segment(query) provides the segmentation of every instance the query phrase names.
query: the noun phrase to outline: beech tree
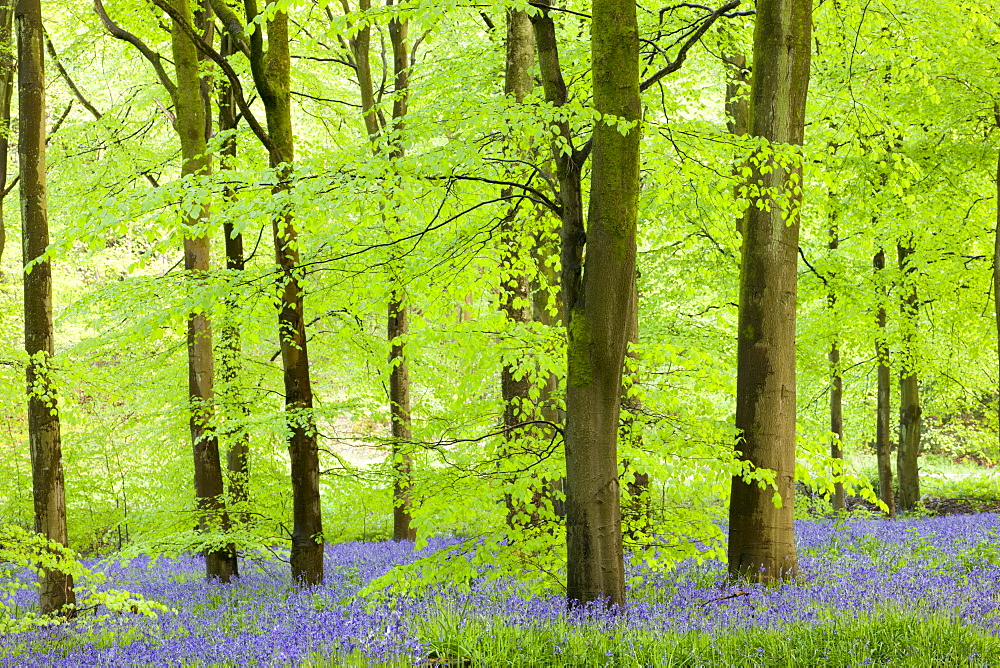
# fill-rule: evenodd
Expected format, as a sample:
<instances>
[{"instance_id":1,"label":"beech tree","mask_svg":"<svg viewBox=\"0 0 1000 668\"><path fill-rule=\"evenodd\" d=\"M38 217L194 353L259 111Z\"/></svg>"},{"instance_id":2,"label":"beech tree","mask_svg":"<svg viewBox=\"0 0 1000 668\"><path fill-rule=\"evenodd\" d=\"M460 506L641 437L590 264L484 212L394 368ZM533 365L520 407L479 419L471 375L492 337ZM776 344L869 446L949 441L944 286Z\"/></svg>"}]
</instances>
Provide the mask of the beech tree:
<instances>
[{"instance_id":1,"label":"beech tree","mask_svg":"<svg viewBox=\"0 0 1000 668\"><path fill-rule=\"evenodd\" d=\"M20 171L20 201L24 274L24 347L29 359L26 370L28 414L28 437L31 456L35 531L50 540L65 546L68 540L61 434L56 390L51 379L52 358L55 352L52 313L52 272L50 259L45 255L49 242L46 173L46 128L45 63L41 5L39 0L17 0L15 7L18 63L18 152ZM43 570L39 592L40 613L47 614L63 611L71 615L75 599L72 576L55 570Z\"/></svg>"},{"instance_id":2,"label":"beech tree","mask_svg":"<svg viewBox=\"0 0 1000 668\"><path fill-rule=\"evenodd\" d=\"M733 576L770 581L794 575L797 570L793 518L793 486L795 459L795 344L797 257L802 177L800 158L792 150L803 143L805 107L809 78L812 8L810 0L759 0L755 20L750 108L750 135L761 138L761 148L751 157L748 184L749 206L743 229L737 356L736 426L739 431L738 454L753 467L774 470L774 488L763 488L739 475L733 477L730 507L729 572Z\"/></svg>"}]
</instances>

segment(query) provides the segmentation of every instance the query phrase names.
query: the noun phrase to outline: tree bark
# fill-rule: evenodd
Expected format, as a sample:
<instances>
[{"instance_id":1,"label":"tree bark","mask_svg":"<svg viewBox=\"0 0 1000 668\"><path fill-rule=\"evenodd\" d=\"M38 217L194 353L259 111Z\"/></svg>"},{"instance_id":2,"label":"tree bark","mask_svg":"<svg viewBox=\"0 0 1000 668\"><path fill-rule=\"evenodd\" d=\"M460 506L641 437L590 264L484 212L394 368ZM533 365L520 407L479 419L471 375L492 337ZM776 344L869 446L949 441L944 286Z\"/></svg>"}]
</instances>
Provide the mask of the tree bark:
<instances>
[{"instance_id":1,"label":"tree bark","mask_svg":"<svg viewBox=\"0 0 1000 668\"><path fill-rule=\"evenodd\" d=\"M921 409L919 397L918 376L915 366L914 333L917 326L918 307L916 286L912 279L913 269L909 262L913 252L912 240L897 244L897 254L901 277L901 289L905 296L901 299L900 309L903 320L903 356L900 372L900 403L899 442L897 454L897 467L899 486L899 507L904 511L912 510L918 505L920 498L918 463L921 433Z\"/></svg>"},{"instance_id":2,"label":"tree bark","mask_svg":"<svg viewBox=\"0 0 1000 668\"><path fill-rule=\"evenodd\" d=\"M243 398L240 385L242 344L240 327L231 317L238 307L235 297L226 297L226 310L229 315L220 332L221 345L220 374L226 389L226 404L231 415L231 420L238 423L237 427L228 429L225 435L228 441L227 468L230 500L237 506L245 506L249 501L250 463L249 432L246 426L250 416L249 408ZM236 230L231 220L226 219L223 223L227 271L242 273L245 268L245 259L242 233ZM237 124L236 106L228 80L222 78L218 85L218 122L220 134L235 131ZM220 169L231 169L237 153L236 137L231 135L223 139L220 152ZM225 32L222 36L221 54L228 57L236 52L231 37ZM228 201L235 200L235 193L227 187L222 196ZM238 512L235 517L245 524L250 517L245 512Z\"/></svg>"},{"instance_id":3,"label":"tree bark","mask_svg":"<svg viewBox=\"0 0 1000 668\"><path fill-rule=\"evenodd\" d=\"M996 175L996 187L997 201L995 239L993 261L993 289L998 342L998 354L1000 354L1000 152L998 152ZM994 104L994 111L997 127L1000 128L1000 104ZM1000 435L1000 398L998 398L998 435Z\"/></svg>"},{"instance_id":4,"label":"tree bark","mask_svg":"<svg viewBox=\"0 0 1000 668\"><path fill-rule=\"evenodd\" d=\"M14 0L0 0L0 193L6 189L8 178L10 116L14 72L16 68L16 61L12 39L12 27L14 11ZM3 197L0 197L0 259L2 259L6 243L6 228L3 218Z\"/></svg>"},{"instance_id":5,"label":"tree bark","mask_svg":"<svg viewBox=\"0 0 1000 668\"><path fill-rule=\"evenodd\" d=\"M17 32L19 111L18 140L24 283L25 350L29 357L26 373L28 410L28 431L32 471L35 531L50 540L65 546L68 542L60 425L55 389L50 376L51 359L54 354L51 262L43 256L49 243L47 209L44 50L42 17L40 0L17 0L15 10ZM72 575L46 569L41 575L39 598L41 614L61 613L72 616L75 599Z\"/></svg>"},{"instance_id":6,"label":"tree bark","mask_svg":"<svg viewBox=\"0 0 1000 668\"><path fill-rule=\"evenodd\" d=\"M508 202L508 211L502 220L500 230L500 294L501 308L508 322L514 325L528 323L532 317L532 302L530 296L530 279L526 272L526 261L521 240L523 232L518 226L518 206L513 199L514 190L511 186L501 190L501 197ZM506 13L506 50L504 94L520 105L534 87L531 70L535 59L534 36L530 19L524 11L508 9ZM535 416L530 395L532 381L527 375L519 372L512 359L503 359L501 371L501 393L503 401L504 438L508 443L530 437L519 425ZM516 503L507 495L508 523L512 525L538 524L537 505L543 502L540 493L533 504Z\"/></svg>"},{"instance_id":7,"label":"tree bark","mask_svg":"<svg viewBox=\"0 0 1000 668\"><path fill-rule=\"evenodd\" d=\"M895 496L893 486L893 477L891 457L890 426L890 396L891 392L890 381L889 351L886 341L886 326L887 316L884 303L880 300L877 315L876 353L878 359L877 378L876 445L877 466L879 478L879 498L887 505L887 515L891 518L895 518ZM874 257L873 265L877 273L885 269L885 257L884 250L880 249Z\"/></svg>"},{"instance_id":8,"label":"tree bark","mask_svg":"<svg viewBox=\"0 0 1000 668\"><path fill-rule=\"evenodd\" d=\"M214 389L214 371L211 323L205 313L190 313L187 322L190 416L189 420L193 451L195 494L200 512L199 523L202 531L228 530L229 521L225 506L223 473L220 458L218 437L215 428ZM182 147L182 176L205 175L211 170L205 134L205 108L201 93L198 49L178 24L172 26L172 52L176 73L176 127ZM210 239L203 233L185 234L184 247L185 269L192 283L198 283L210 269ZM238 574L237 556L233 545L206 551L206 576L228 582ZM208 208L206 204L197 211L186 214L185 224L193 228L199 228L208 216ZM193 9L188 0L172 0L173 6L193 27Z\"/></svg>"},{"instance_id":9,"label":"tree bark","mask_svg":"<svg viewBox=\"0 0 1000 668\"><path fill-rule=\"evenodd\" d=\"M831 440L831 458L843 461L843 409L842 405L843 395L843 380L840 367L840 352L836 335L828 355L830 366L831 381L830 402L830 430L833 436ZM845 510L846 506L845 493L843 482L835 482L832 504L834 510ZM830 230L831 236L828 246L829 250L836 251L839 246L839 240L837 228L833 225ZM836 295L832 288L828 286L828 304L830 308L832 318L836 318L835 308L836 302ZM834 275L830 273L829 280L833 279Z\"/></svg>"},{"instance_id":10,"label":"tree bark","mask_svg":"<svg viewBox=\"0 0 1000 668\"><path fill-rule=\"evenodd\" d=\"M746 94L746 90L750 83L750 73L747 67L745 55L737 53L723 53L722 58L726 74L726 92L725 108L727 119L727 129L730 134L737 137L745 136L749 130L749 100ZM740 191L743 187L740 176L741 166L739 162L734 160L733 173L737 183L734 187L734 195L736 199L740 199ZM744 215L736 220L736 231L742 235Z\"/></svg>"},{"instance_id":11,"label":"tree bark","mask_svg":"<svg viewBox=\"0 0 1000 668\"><path fill-rule=\"evenodd\" d=\"M572 605L603 599L608 604L621 605L625 599L617 445L623 366L632 314L635 283L636 229L639 171L641 103L639 94L638 33L635 4L630 0L594 0L591 37L594 107L601 116L609 115L633 124L624 134L615 125L598 121L593 134L593 161L585 267L578 295L569 288L574 279L564 274L563 286L568 316L568 358L566 444L567 547L568 567L567 597ZM564 248L572 248L576 240L563 238Z\"/></svg>"},{"instance_id":12,"label":"tree bark","mask_svg":"<svg viewBox=\"0 0 1000 668\"><path fill-rule=\"evenodd\" d=\"M393 540L416 540L416 529L412 523L413 458L411 453L412 427L410 396L410 379L405 349L408 330L408 310L405 291L395 275L390 278L394 285L387 306L387 334L390 345L389 364L389 401L392 442L390 460L393 477ZM356 68L362 103L362 115L373 152L377 158L387 129L395 133L395 140L389 147L389 160L394 163L403 158L406 152L401 138L408 109L409 73L408 20L392 19L389 30L393 59L393 77L394 93L391 128L388 128L384 116L376 105L370 58L371 26L367 23L362 26L350 42ZM360 0L359 9L363 12L370 10L370 0Z\"/></svg>"},{"instance_id":13,"label":"tree bark","mask_svg":"<svg viewBox=\"0 0 1000 668\"><path fill-rule=\"evenodd\" d=\"M758 153L750 183L762 191L752 196L745 223L742 254L737 354L737 392L736 427L741 435L736 454L757 469L773 470L780 506L773 499L775 491L734 475L732 485L728 558L730 576L772 582L797 573L793 523L795 447L795 319L801 164L785 169L772 158ZM803 140L805 105L808 87L812 6L810 0L758 0L754 39L750 134L774 144L801 145ZM772 192L788 192L792 209L783 209L773 198Z\"/></svg>"},{"instance_id":14,"label":"tree bark","mask_svg":"<svg viewBox=\"0 0 1000 668\"><path fill-rule=\"evenodd\" d=\"M273 217L272 224L280 299L278 321L284 382L293 500L293 527L291 541L291 568L293 579L300 584L312 585L322 583L324 574L323 551L324 544L319 485L319 451L313 412L313 398L304 314L304 292L300 281L298 233L291 207ZM290 96L290 65L287 12L278 10L267 23L267 47L265 51L263 31L258 27L249 35L250 65L256 89L265 109L267 130L274 149L269 152L269 165L276 170L279 182L271 191L279 197L289 191L294 151ZM258 20L257 0L244 0L247 24Z\"/></svg>"}]
</instances>

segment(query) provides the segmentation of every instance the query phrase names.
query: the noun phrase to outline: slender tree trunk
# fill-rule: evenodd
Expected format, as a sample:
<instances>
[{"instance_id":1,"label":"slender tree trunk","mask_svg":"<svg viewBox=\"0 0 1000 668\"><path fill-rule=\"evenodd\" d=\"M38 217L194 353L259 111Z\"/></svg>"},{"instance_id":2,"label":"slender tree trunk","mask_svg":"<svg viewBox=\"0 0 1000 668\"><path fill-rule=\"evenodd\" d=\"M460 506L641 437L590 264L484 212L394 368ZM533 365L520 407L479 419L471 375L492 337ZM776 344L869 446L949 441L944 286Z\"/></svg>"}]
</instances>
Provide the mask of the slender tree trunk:
<instances>
[{"instance_id":1,"label":"slender tree trunk","mask_svg":"<svg viewBox=\"0 0 1000 668\"><path fill-rule=\"evenodd\" d=\"M392 455L394 475L394 540L416 540L416 529L412 524L413 500L412 496L413 476L411 412L410 397L410 378L405 348L408 329L408 309L405 299L405 292L394 276L396 284L388 306L388 335L391 343L390 362L390 412L394 437ZM408 106L409 74L408 20L392 19L388 25L393 58L394 91L392 132L396 135L388 157L395 164L405 156L402 138Z\"/></svg>"},{"instance_id":2,"label":"slender tree trunk","mask_svg":"<svg viewBox=\"0 0 1000 668\"><path fill-rule=\"evenodd\" d=\"M549 260L557 251L548 244L544 234L539 234L533 251L536 268L536 277L531 283L532 320L548 327L563 327L559 317L551 312L549 308L550 287L554 286L556 290L556 313L562 313L558 274ZM562 425L564 421L563 411L559 408L557 400L558 378L551 372L539 389L539 397L538 402L541 418L553 425ZM546 481L545 494L552 505L553 514L557 517L565 517L565 505L562 497L564 485L564 477Z\"/></svg>"},{"instance_id":3,"label":"slender tree trunk","mask_svg":"<svg viewBox=\"0 0 1000 668\"><path fill-rule=\"evenodd\" d=\"M842 408L843 388L843 382L840 366L840 352L836 336L829 352L829 357L831 380L830 403L830 430L833 435L831 442L831 455L833 459L843 460L843 412ZM845 510L846 506L844 486L842 482L837 481L835 485L832 503L834 510ZM828 247L831 251L836 251L839 246L838 232L835 225L830 230L831 236ZM832 318L836 318L835 308L836 302L836 295L831 287L829 287L828 300ZM831 272L830 279L835 278Z\"/></svg>"},{"instance_id":4,"label":"slender tree trunk","mask_svg":"<svg viewBox=\"0 0 1000 668\"><path fill-rule=\"evenodd\" d=\"M412 439L409 372L405 348L408 329L408 310L405 299L405 291L394 275L390 280L395 284L388 303L387 316L390 351L389 360L390 388L389 395L390 421L393 439L390 457L393 474L393 540L416 540L416 529L412 525L412 508L413 462L410 444ZM408 108L409 73L408 20L390 20L389 31L393 57L393 73L394 93L391 129L396 138L389 148L389 160L395 163L402 159L405 154L401 138ZM365 23L351 40L350 45L354 57L362 103L362 114L374 155L378 156L381 149L380 142L386 139L386 120L376 105L370 58L371 25ZM370 10L370 0L360 0L359 9L363 12Z\"/></svg>"},{"instance_id":5,"label":"slender tree trunk","mask_svg":"<svg viewBox=\"0 0 1000 668\"><path fill-rule=\"evenodd\" d=\"M300 282L298 233L290 205L272 219L280 300L278 323L284 382L293 501L293 524L290 561L293 579L298 583L312 585L322 583L324 574L323 551L324 543L319 485L319 453L315 423L304 310L304 291ZM276 171L280 182L272 189L275 197L283 197L290 189L294 151L290 96L290 65L287 12L278 10L267 23L268 44L265 52L262 31L259 27L250 33L250 64L255 86L265 109L268 133L275 148L269 155L269 163ZM256 0L245 0L248 23L259 20Z\"/></svg>"},{"instance_id":6,"label":"slender tree trunk","mask_svg":"<svg viewBox=\"0 0 1000 668\"><path fill-rule=\"evenodd\" d=\"M19 111L18 147L20 171L20 205L22 217L22 245L25 270L24 290L25 349L29 357L26 373L28 409L28 431L32 470L35 531L55 543L68 544L59 416L56 401L56 391L50 376L51 359L54 354L51 262L43 256L49 242L47 211L44 49L41 7L40 0L17 0L15 14L17 28ZM41 575L39 597L41 614L62 613L72 616L75 599L72 575L46 569Z\"/></svg>"},{"instance_id":7,"label":"slender tree trunk","mask_svg":"<svg viewBox=\"0 0 1000 668\"><path fill-rule=\"evenodd\" d=\"M737 359L737 396L736 425L741 435L736 454L758 469L774 470L780 506L773 499L775 491L734 475L732 482L728 557L730 575L764 581L779 580L797 573L793 520L795 447L795 317L799 218L797 210L800 195L789 193L791 210L779 206L771 192L785 193L801 185L801 165L783 169L773 158L762 156L751 177L751 184L764 191L751 200L745 223L741 269ZM753 82L751 88L751 134L775 144L802 145L809 72L811 20L811 0L758 0L753 51Z\"/></svg>"},{"instance_id":8,"label":"slender tree trunk","mask_svg":"<svg viewBox=\"0 0 1000 668\"><path fill-rule=\"evenodd\" d=\"M12 37L12 26L14 11L14 0L0 0L0 193L7 188L8 174L11 97L14 85L13 81L16 62ZM6 229L3 218L3 197L0 195L0 260L2 258L6 242Z\"/></svg>"},{"instance_id":9,"label":"slender tree trunk","mask_svg":"<svg viewBox=\"0 0 1000 668\"><path fill-rule=\"evenodd\" d=\"M915 367L914 334L917 324L918 307L916 287L912 277L913 269L909 263L913 252L912 241L897 244L898 263L902 276L901 288L905 296L901 301L900 310L903 317L903 357L900 372L900 404L899 443L897 455L897 468L899 483L899 507L905 511L914 509L920 500L918 465L921 431L921 408L919 398L918 376Z\"/></svg>"},{"instance_id":10,"label":"slender tree trunk","mask_svg":"<svg viewBox=\"0 0 1000 668\"><path fill-rule=\"evenodd\" d=\"M726 77L726 98L725 107L727 118L727 131L734 136L739 137L746 135L749 131L749 99L745 93L750 83L750 73L747 67L745 55L737 53L723 53L722 58L725 67ZM742 186L740 176L740 165L738 161L734 161L733 172L736 182L734 189L734 194L738 200ZM737 232L743 234L743 216L736 221Z\"/></svg>"},{"instance_id":11,"label":"slender tree trunk","mask_svg":"<svg viewBox=\"0 0 1000 668\"><path fill-rule=\"evenodd\" d=\"M879 477L879 498L887 505L887 515L891 518L895 518L895 500L891 457L890 426L890 377L889 352L886 340L886 326L887 316L884 304L880 298L877 315L876 353L878 358L877 379L876 441L877 466ZM877 273L885 269L885 257L884 250L880 249L874 257L873 265Z\"/></svg>"},{"instance_id":12,"label":"slender tree trunk","mask_svg":"<svg viewBox=\"0 0 1000 668\"><path fill-rule=\"evenodd\" d=\"M622 419L621 435L622 441L629 444L634 449L641 449L643 438L641 428L636 422L636 414L642 406L632 392L635 382L634 368L638 366L638 356L633 346L639 342L638 291L637 286L632 295L632 316L629 328L628 341L629 347L626 353L626 367L634 367L623 379L622 396L622 408L624 412ZM651 523L650 475L636 468L634 462L623 459L623 471L631 469L632 475L631 479L627 484L628 499L627 504L623 509L623 517L626 534L633 541L639 540L650 531Z\"/></svg>"},{"instance_id":13,"label":"slender tree trunk","mask_svg":"<svg viewBox=\"0 0 1000 668\"><path fill-rule=\"evenodd\" d=\"M572 605L602 599L617 606L625 602L617 444L623 367L632 315L635 280L635 236L638 201L641 103L639 94L638 33L635 3L631 0L593 0L592 41L594 108L603 116L608 114L634 124L624 134L614 125L597 122L593 137L593 163L585 267L578 294L567 291L568 359L566 444L567 546L568 568L567 597ZM563 274L563 285L566 290L574 279ZM576 240L563 238L564 248L573 246Z\"/></svg>"},{"instance_id":14,"label":"slender tree trunk","mask_svg":"<svg viewBox=\"0 0 1000 668\"><path fill-rule=\"evenodd\" d=\"M514 188L508 187L501 190L501 197L508 201L509 210L502 221L500 231L500 292L501 308L508 321L515 325L529 322L532 317L532 302L530 298L530 280L527 274L522 239L524 232L518 225L518 205L513 201ZM506 13L506 50L504 94L520 105L534 86L531 70L535 57L534 36L530 19L524 11L508 9ZM501 371L501 391L504 409L503 416L505 438L508 442L525 439L529 436L519 425L534 416L534 407L529 394L534 382L525 374L519 372L514 360L504 359ZM541 494L537 494L533 507L514 502L511 496L507 495L508 521L512 525L538 524L537 505L543 502Z\"/></svg>"},{"instance_id":15,"label":"slender tree trunk","mask_svg":"<svg viewBox=\"0 0 1000 668\"><path fill-rule=\"evenodd\" d=\"M399 290L394 292L388 306L388 335L391 347L389 359L390 367L390 399L393 446L391 455L394 478L393 539L397 541L406 540L412 541L416 539L416 529L412 523L412 500L411 496L413 463L409 445L412 440L410 409L410 381L405 356L405 338L408 333L408 311L405 304L405 295Z\"/></svg>"},{"instance_id":16,"label":"slender tree trunk","mask_svg":"<svg viewBox=\"0 0 1000 668\"><path fill-rule=\"evenodd\" d=\"M997 207L997 224L995 230L995 240L993 262L993 287L998 343L998 354L1000 354L1000 152L998 152L996 179ZM1000 128L1000 105L994 104L994 110L997 127ZM998 398L998 435L1000 435L1000 398Z\"/></svg>"},{"instance_id":17,"label":"slender tree trunk","mask_svg":"<svg viewBox=\"0 0 1000 668\"><path fill-rule=\"evenodd\" d=\"M243 398L240 385L242 344L240 327L233 317L238 307L235 297L227 297L226 304L227 319L220 330L221 348L220 361L221 375L226 391L225 403L236 426L227 430L226 435L228 443L227 463L230 500L238 506L245 506L249 500L250 462L249 445L250 436L246 425L250 415L249 408ZM225 241L226 267L228 271L242 273L245 268L245 259L242 233L235 230L232 220L227 218L223 224ZM228 80L223 77L218 85L219 133L228 133L237 128L236 105ZM237 153L236 137L231 135L223 140L220 153L220 169L231 169ZM230 35L223 33L221 51L225 57L235 53ZM225 189L223 196L228 201L235 200L235 193L230 189ZM246 523L249 518L246 512L236 513L240 521Z\"/></svg>"},{"instance_id":18,"label":"slender tree trunk","mask_svg":"<svg viewBox=\"0 0 1000 668\"><path fill-rule=\"evenodd\" d=\"M187 322L187 342L189 375L190 427L193 448L195 493L201 513L199 522L203 531L227 530L229 522L224 499L224 484L214 412L214 371L211 323L205 313L190 313ZM205 133L205 106L202 98L198 50L179 25L174 24L172 30L172 52L177 76L175 100L177 130L180 137L183 158L182 175L206 175L210 170ZM199 282L210 269L210 239L203 233L186 233L184 243L185 268L192 282ZM234 547L228 546L206 551L206 576L227 582L239 572ZM208 215L208 208L205 204L200 210L188 214L185 224L195 228L201 226ZM193 26L193 9L188 0L172 0L174 8Z\"/></svg>"}]
</instances>

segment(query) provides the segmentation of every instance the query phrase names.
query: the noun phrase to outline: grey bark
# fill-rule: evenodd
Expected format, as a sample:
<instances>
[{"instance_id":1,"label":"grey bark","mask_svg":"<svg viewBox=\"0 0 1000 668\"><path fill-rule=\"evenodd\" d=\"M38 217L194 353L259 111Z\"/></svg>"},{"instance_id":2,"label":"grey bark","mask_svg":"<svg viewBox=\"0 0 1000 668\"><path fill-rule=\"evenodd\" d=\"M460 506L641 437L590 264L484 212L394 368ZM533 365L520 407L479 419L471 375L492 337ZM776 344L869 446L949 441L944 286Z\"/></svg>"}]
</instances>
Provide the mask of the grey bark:
<instances>
[{"instance_id":1,"label":"grey bark","mask_svg":"<svg viewBox=\"0 0 1000 668\"><path fill-rule=\"evenodd\" d=\"M745 221L742 252L737 353L737 391L736 426L740 434L736 454L756 468L774 470L776 490L782 502L779 508L772 499L775 491L734 475L732 483L728 556L730 576L770 582L792 576L797 572L793 522L795 447L795 322L799 218L797 210L786 210L771 200L765 207L760 200L770 200L774 191L783 192L801 183L801 165L785 169L768 156L760 156L749 182L763 191L752 198ZM808 0L758 0L755 26L751 91L750 134L776 144L802 145L809 72L812 1ZM790 206L797 208L801 196L789 192Z\"/></svg>"}]
</instances>

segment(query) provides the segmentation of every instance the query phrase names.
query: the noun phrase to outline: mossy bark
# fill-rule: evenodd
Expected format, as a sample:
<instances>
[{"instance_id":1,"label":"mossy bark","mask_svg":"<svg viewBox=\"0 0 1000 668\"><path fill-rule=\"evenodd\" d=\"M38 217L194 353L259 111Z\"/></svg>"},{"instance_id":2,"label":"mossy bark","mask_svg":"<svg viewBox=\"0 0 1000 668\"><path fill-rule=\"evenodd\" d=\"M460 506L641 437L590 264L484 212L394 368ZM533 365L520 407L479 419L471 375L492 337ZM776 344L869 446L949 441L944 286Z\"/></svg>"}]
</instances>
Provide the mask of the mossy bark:
<instances>
[{"instance_id":1,"label":"mossy bark","mask_svg":"<svg viewBox=\"0 0 1000 668\"><path fill-rule=\"evenodd\" d=\"M737 393L736 426L740 434L736 455L758 469L774 470L776 490L734 475L732 482L728 555L730 576L770 582L794 575L798 569L794 543L793 488L795 457L795 319L801 166L796 158L786 167L761 150L752 159L750 186L761 191L751 199L743 232L737 353ZM783 151L802 144L810 58L811 0L758 0L755 25L750 110L750 135L766 139L772 150ZM787 193L789 207L779 206L774 193ZM772 500L776 491L780 498L780 506Z\"/></svg>"},{"instance_id":2,"label":"mossy bark","mask_svg":"<svg viewBox=\"0 0 1000 668\"><path fill-rule=\"evenodd\" d=\"M638 200L641 104L639 95L638 30L635 4L630 0L594 0L591 31L592 71L595 109L605 120L597 123L593 135L593 165L586 237L586 258L579 292L574 299L566 293L568 317L568 364L566 442L567 549L568 563L567 596L572 605L599 600L619 606L625 600L617 444L622 386L622 372L632 314L635 285L635 236ZM619 130L619 120L630 126Z\"/></svg>"},{"instance_id":3,"label":"mossy bark","mask_svg":"<svg viewBox=\"0 0 1000 668\"><path fill-rule=\"evenodd\" d=\"M49 243L46 172L46 108L42 16L40 0L17 0L15 9L18 61L18 151L20 174L20 208L21 212L24 300L25 350L29 358L26 370L28 413L28 436L32 469L34 530L57 544L67 545L68 540L60 423L55 388L49 371L54 351L51 261L43 256ZM72 575L45 569L41 574L39 597L41 614L63 613L71 616L75 597Z\"/></svg>"},{"instance_id":4,"label":"mossy bark","mask_svg":"<svg viewBox=\"0 0 1000 668\"><path fill-rule=\"evenodd\" d=\"M229 522L224 500L224 482L215 420L213 342L211 322L203 311L188 314L187 325L188 376L190 410L189 423L193 450L195 494L200 512L199 523L203 531L227 530ZM211 167L207 149L205 126L206 118L202 93L198 49L176 22L172 28L172 53L176 74L176 88L174 99L176 114L176 128L181 144L183 176L207 175ZM190 279L195 286L210 269L210 239L200 228L209 214L207 203L187 215L184 224L192 230L184 235L184 265ZM227 582L239 573L235 548L231 546L206 551L206 576ZM193 26L194 14L189 0L172 0L172 6Z\"/></svg>"},{"instance_id":5,"label":"mossy bark","mask_svg":"<svg viewBox=\"0 0 1000 668\"><path fill-rule=\"evenodd\" d=\"M311 585L322 583L324 576L323 550L324 543L319 484L319 460L318 439L313 412L313 396L304 311L305 301L301 278L298 233L292 207L288 206L271 220L278 274L279 296L278 324L285 394L285 406L293 499L293 522L290 557L292 576L297 583ZM290 97L289 16L279 9L266 23L267 49L264 45L264 31L259 27L250 34L250 66L256 89L265 109L267 130L274 147L269 156L269 164L276 172L280 182L272 189L275 196L282 197L289 191L294 154L294 143ZM258 19L257 0L245 0L244 5L248 23Z\"/></svg>"}]
</instances>

